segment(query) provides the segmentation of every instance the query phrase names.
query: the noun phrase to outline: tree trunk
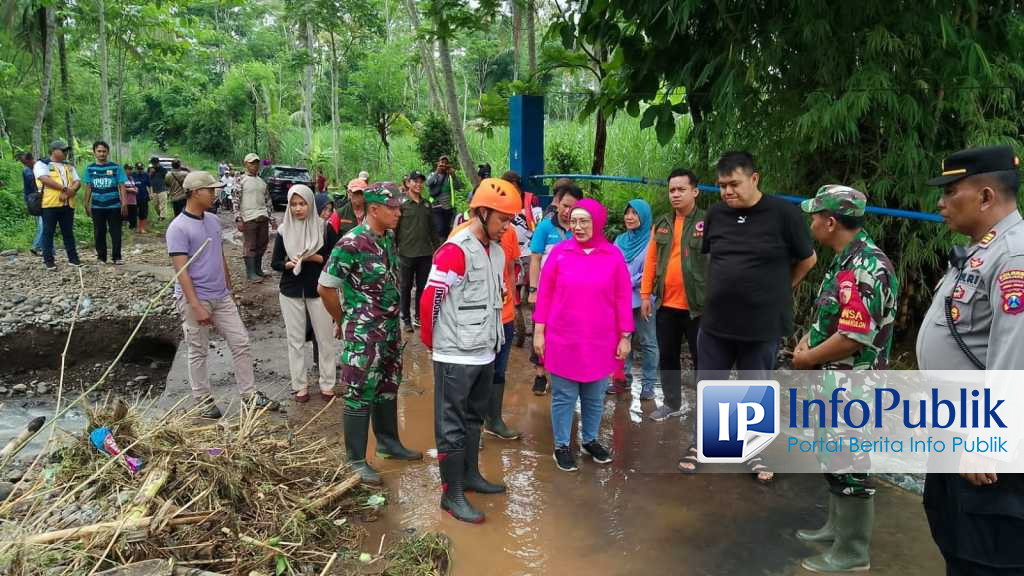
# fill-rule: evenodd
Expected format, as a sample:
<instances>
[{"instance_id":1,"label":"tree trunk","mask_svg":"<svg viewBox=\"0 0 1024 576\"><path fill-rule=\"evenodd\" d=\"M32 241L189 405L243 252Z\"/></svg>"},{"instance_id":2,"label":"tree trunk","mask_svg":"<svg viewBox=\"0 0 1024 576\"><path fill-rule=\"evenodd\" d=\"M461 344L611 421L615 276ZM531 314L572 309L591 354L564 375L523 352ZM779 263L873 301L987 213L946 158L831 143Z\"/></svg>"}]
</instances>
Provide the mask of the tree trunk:
<instances>
[{"instance_id":1,"label":"tree trunk","mask_svg":"<svg viewBox=\"0 0 1024 576\"><path fill-rule=\"evenodd\" d=\"M442 35L438 37L439 54L444 78L448 113L460 163L467 176L471 181L473 190L479 183L479 178L476 172L468 147L465 136L463 124L459 116L459 107L449 46L446 36Z\"/></svg>"},{"instance_id":2,"label":"tree trunk","mask_svg":"<svg viewBox=\"0 0 1024 576\"><path fill-rule=\"evenodd\" d=\"M312 118L312 109L314 82L313 77L313 27L311 21L307 19L304 24L305 48L309 59L305 67L303 85L302 111L305 136L305 153L306 161L310 163L308 167L312 168L313 131Z\"/></svg>"},{"instance_id":3,"label":"tree trunk","mask_svg":"<svg viewBox=\"0 0 1024 576\"><path fill-rule=\"evenodd\" d=\"M521 44L522 10L520 4L520 0L512 0L511 4L512 18L512 29L513 51L514 56L513 65L513 81L519 80L519 69L521 65Z\"/></svg>"},{"instance_id":4,"label":"tree trunk","mask_svg":"<svg viewBox=\"0 0 1024 576\"><path fill-rule=\"evenodd\" d=\"M123 39L125 43L119 52L118 59L118 84L116 100L116 118L113 149L119 158L127 155L127 151L123 146L123 130L124 104L123 100L125 76L125 67L128 47L127 46L128 39Z\"/></svg>"},{"instance_id":5,"label":"tree trunk","mask_svg":"<svg viewBox=\"0 0 1024 576\"><path fill-rule=\"evenodd\" d=\"M392 180L396 180L393 168L393 159L388 136L390 122L388 114L383 114L378 117L376 127L378 134L385 149L388 168L388 175Z\"/></svg>"},{"instance_id":6,"label":"tree trunk","mask_svg":"<svg viewBox=\"0 0 1024 576\"><path fill-rule=\"evenodd\" d=\"M337 105L338 101L337 76L337 56L335 38L333 28L331 28L329 37L330 39L331 61L330 71L331 93L331 127L333 162L333 177L335 182L340 181L340 151L338 145L338 109Z\"/></svg>"},{"instance_id":7,"label":"tree trunk","mask_svg":"<svg viewBox=\"0 0 1024 576\"><path fill-rule=\"evenodd\" d=\"M100 66L100 100L101 122L101 133L104 140L109 143L112 137L109 89L109 72L107 46L107 36L104 0L97 0L99 21L98 39Z\"/></svg>"},{"instance_id":8,"label":"tree trunk","mask_svg":"<svg viewBox=\"0 0 1024 576\"><path fill-rule=\"evenodd\" d=\"M56 37L55 28L55 17L54 8L46 6L44 17L45 21L44 32L45 36L44 42L42 80L40 88L40 96L35 119L33 125L33 151L36 158L45 158L44 153L48 151L43 147L43 138L42 133L49 99L53 68L53 54Z\"/></svg>"},{"instance_id":9,"label":"tree trunk","mask_svg":"<svg viewBox=\"0 0 1024 576\"><path fill-rule=\"evenodd\" d=\"M417 39L417 43L420 51L421 63L428 81L428 86L432 105L435 110L444 110L445 103L438 84L432 49L432 45L421 39ZM409 14L411 26L415 32L419 29L419 16L416 4L416 0L406 0L406 4Z\"/></svg>"},{"instance_id":10,"label":"tree trunk","mask_svg":"<svg viewBox=\"0 0 1024 576\"><path fill-rule=\"evenodd\" d=\"M599 175L603 173L605 162L605 154L607 142L607 120L602 110L598 108L596 115L594 146L594 154L593 163L591 169L591 174Z\"/></svg>"},{"instance_id":11,"label":"tree trunk","mask_svg":"<svg viewBox=\"0 0 1024 576\"><path fill-rule=\"evenodd\" d=\"M68 162L74 163L74 143L73 114L72 101L70 95L64 28L68 22L64 18L61 23L61 30L58 37L60 72L64 110L64 115L66 135L66 142L71 147L67 156Z\"/></svg>"},{"instance_id":12,"label":"tree trunk","mask_svg":"<svg viewBox=\"0 0 1024 576\"><path fill-rule=\"evenodd\" d=\"M529 67L529 72L531 77L536 74L537 68L536 35L535 24L535 16L536 8L534 0L527 0L526 19Z\"/></svg>"}]
</instances>

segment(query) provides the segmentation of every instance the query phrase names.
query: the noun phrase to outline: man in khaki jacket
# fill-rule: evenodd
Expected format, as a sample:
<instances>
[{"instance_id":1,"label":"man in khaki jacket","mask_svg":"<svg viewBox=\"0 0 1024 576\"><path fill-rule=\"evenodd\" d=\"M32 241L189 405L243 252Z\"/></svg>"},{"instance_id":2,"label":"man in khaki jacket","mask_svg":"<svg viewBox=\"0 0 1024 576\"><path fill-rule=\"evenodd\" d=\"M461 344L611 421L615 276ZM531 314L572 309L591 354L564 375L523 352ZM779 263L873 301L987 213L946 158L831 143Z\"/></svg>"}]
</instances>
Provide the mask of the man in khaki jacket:
<instances>
[{"instance_id":1,"label":"man in khaki jacket","mask_svg":"<svg viewBox=\"0 0 1024 576\"><path fill-rule=\"evenodd\" d=\"M260 166L260 157L254 153L248 153L244 159L245 173L239 176L232 192L232 208L237 229L243 234L243 251L247 280L260 282L266 275L262 268L262 261L269 242L269 226L276 231L276 221L273 216L273 207L267 184L258 174Z\"/></svg>"}]
</instances>

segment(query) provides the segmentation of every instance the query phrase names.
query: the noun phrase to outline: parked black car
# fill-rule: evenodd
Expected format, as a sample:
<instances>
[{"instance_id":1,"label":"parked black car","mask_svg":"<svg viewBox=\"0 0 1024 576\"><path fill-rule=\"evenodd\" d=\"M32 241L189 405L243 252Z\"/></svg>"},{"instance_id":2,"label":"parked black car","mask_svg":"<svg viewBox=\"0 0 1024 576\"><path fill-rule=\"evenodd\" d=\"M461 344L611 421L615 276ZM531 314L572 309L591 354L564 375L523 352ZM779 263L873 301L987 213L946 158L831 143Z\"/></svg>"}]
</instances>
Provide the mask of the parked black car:
<instances>
[{"instance_id":1,"label":"parked black car","mask_svg":"<svg viewBox=\"0 0 1024 576\"><path fill-rule=\"evenodd\" d=\"M270 195L275 208L280 207L285 207L287 203L287 193L291 186L298 184L304 184L312 188L313 183L307 168L279 165L271 165L263 168L260 175L267 183Z\"/></svg>"}]
</instances>

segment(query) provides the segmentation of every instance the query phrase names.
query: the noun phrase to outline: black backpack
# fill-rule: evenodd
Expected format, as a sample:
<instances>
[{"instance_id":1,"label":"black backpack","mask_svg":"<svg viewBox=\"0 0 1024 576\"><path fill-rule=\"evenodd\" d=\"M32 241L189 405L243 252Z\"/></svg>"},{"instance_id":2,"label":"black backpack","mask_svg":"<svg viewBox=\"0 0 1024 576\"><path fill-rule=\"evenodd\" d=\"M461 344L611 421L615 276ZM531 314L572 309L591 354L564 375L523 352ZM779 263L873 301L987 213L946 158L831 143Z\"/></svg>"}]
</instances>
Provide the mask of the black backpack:
<instances>
[{"instance_id":1,"label":"black backpack","mask_svg":"<svg viewBox=\"0 0 1024 576\"><path fill-rule=\"evenodd\" d=\"M37 191L28 194L24 196L27 211L30 216L42 216L42 194Z\"/></svg>"}]
</instances>

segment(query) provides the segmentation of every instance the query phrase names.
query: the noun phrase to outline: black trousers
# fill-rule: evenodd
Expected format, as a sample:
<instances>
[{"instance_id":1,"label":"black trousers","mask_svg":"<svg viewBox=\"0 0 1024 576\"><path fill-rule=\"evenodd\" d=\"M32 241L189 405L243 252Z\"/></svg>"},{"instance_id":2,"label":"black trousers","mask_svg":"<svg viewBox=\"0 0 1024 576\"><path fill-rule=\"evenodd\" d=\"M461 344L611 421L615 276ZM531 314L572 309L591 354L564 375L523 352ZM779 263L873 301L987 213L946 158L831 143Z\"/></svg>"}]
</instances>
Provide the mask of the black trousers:
<instances>
[{"instance_id":1,"label":"black trousers","mask_svg":"<svg viewBox=\"0 0 1024 576\"><path fill-rule=\"evenodd\" d=\"M129 229L135 230L137 228L138 216L138 205L128 205L128 212L127 220Z\"/></svg>"},{"instance_id":2,"label":"black trousers","mask_svg":"<svg viewBox=\"0 0 1024 576\"><path fill-rule=\"evenodd\" d=\"M98 260L102 262L107 262L108 251L107 242L108 230L111 241L111 256L114 261L122 260L122 220L120 208L92 208L95 247Z\"/></svg>"},{"instance_id":3,"label":"black trousers","mask_svg":"<svg viewBox=\"0 0 1024 576\"><path fill-rule=\"evenodd\" d=\"M186 204L186 199L171 202L173 211L175 217L179 215L183 210Z\"/></svg>"},{"instance_id":4,"label":"black trousers","mask_svg":"<svg viewBox=\"0 0 1024 576\"><path fill-rule=\"evenodd\" d=\"M442 242L446 241L453 228L454 216L454 210L436 207L431 209L435 224L435 228Z\"/></svg>"},{"instance_id":5,"label":"black trousers","mask_svg":"<svg viewBox=\"0 0 1024 576\"><path fill-rule=\"evenodd\" d=\"M681 359L683 339L685 338L695 369L698 365L697 343L700 324L700 318L691 318L690 311L660 306L656 314L656 331L658 343L660 379L664 397L664 404L677 411L682 405L682 366Z\"/></svg>"},{"instance_id":6,"label":"black trousers","mask_svg":"<svg viewBox=\"0 0 1024 576\"><path fill-rule=\"evenodd\" d=\"M417 257L400 257L400 307L402 320L406 323L410 323L413 317L419 318L419 304L432 264L432 255ZM411 298L415 286L415 300Z\"/></svg>"},{"instance_id":7,"label":"black trousers","mask_svg":"<svg viewBox=\"0 0 1024 576\"><path fill-rule=\"evenodd\" d=\"M66 207L42 208L43 232L43 255L44 263L52 265L55 261L55 255L54 242L56 231L59 225L66 254L69 263L78 264L79 260L74 233L74 208Z\"/></svg>"},{"instance_id":8,"label":"black trousers","mask_svg":"<svg viewBox=\"0 0 1024 576\"><path fill-rule=\"evenodd\" d=\"M480 429L490 405L491 394L494 372L494 364L480 365L449 364L435 361L433 365L435 386L435 442L439 454L462 451L468 449L467 438L475 438L479 440Z\"/></svg>"},{"instance_id":9,"label":"black trousers","mask_svg":"<svg viewBox=\"0 0 1024 576\"><path fill-rule=\"evenodd\" d=\"M734 366L741 380L760 380L769 379L774 366L778 347L778 340L766 341L738 341L715 336L701 329L697 338L698 380L727 380Z\"/></svg>"},{"instance_id":10,"label":"black trousers","mask_svg":"<svg viewBox=\"0 0 1024 576\"><path fill-rule=\"evenodd\" d=\"M945 558L946 562L946 576L1019 576L1024 575L1024 568L1004 568L992 567L956 558Z\"/></svg>"},{"instance_id":11,"label":"black trousers","mask_svg":"<svg viewBox=\"0 0 1024 576\"><path fill-rule=\"evenodd\" d=\"M700 330L697 339L697 365L699 369L697 376L697 382L705 380L728 380L733 367L737 368L739 380L769 380L774 366L778 348L778 340L770 341L737 341L711 335L704 330ZM692 418L693 444L695 446L698 432L696 414Z\"/></svg>"}]
</instances>

